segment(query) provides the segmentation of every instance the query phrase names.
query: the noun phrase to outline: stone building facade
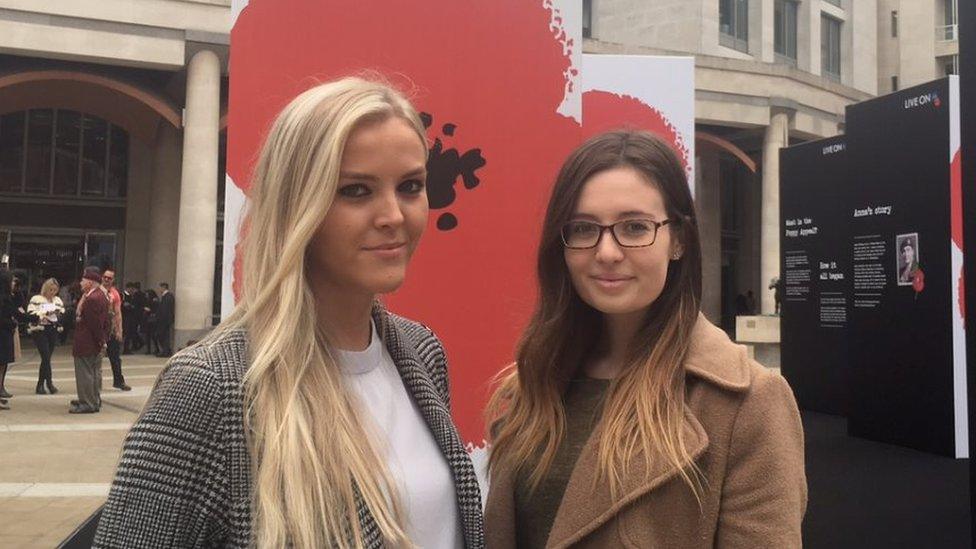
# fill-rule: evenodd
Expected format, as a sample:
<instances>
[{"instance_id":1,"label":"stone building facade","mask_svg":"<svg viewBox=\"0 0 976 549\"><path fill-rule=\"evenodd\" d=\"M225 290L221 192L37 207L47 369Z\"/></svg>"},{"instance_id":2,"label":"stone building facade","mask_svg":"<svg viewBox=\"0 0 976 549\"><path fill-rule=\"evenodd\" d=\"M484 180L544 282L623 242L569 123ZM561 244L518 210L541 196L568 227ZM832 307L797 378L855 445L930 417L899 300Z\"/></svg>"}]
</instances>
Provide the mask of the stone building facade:
<instances>
[{"instance_id":1,"label":"stone building facade","mask_svg":"<svg viewBox=\"0 0 976 549\"><path fill-rule=\"evenodd\" d=\"M878 94L878 7L875 0L617 0L588 0L584 11L589 17L585 52L695 55L696 63L696 189L704 251L704 313L715 322L731 330L736 312L736 297L752 291L757 303L755 313L770 314L774 309L773 293L767 286L779 273L778 150L784 146L843 133L845 107Z\"/></svg>"},{"instance_id":2,"label":"stone building facade","mask_svg":"<svg viewBox=\"0 0 976 549\"><path fill-rule=\"evenodd\" d=\"M0 5L0 252L31 286L38 286L40 277L54 275L70 281L87 262L115 268L121 280L140 282L144 288L167 282L178 294L176 326L177 345L200 334L212 325L217 264L223 129L226 101L228 44L231 19L229 0L1 0Z\"/></svg>"},{"instance_id":3,"label":"stone building facade","mask_svg":"<svg viewBox=\"0 0 976 549\"><path fill-rule=\"evenodd\" d=\"M878 0L878 93L883 94L952 74L958 74L959 57L958 26L958 0Z\"/></svg>"}]
</instances>

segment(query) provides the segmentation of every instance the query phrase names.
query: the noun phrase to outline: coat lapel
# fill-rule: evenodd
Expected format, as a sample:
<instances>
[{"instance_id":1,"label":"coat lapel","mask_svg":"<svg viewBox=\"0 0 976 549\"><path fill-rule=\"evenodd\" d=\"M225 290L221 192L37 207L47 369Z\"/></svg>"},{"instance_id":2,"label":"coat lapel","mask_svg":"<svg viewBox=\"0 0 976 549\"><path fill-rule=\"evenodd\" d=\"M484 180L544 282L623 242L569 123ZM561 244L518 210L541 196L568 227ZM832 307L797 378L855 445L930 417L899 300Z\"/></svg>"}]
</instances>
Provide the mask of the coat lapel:
<instances>
[{"instance_id":1,"label":"coat lapel","mask_svg":"<svg viewBox=\"0 0 976 549\"><path fill-rule=\"evenodd\" d=\"M419 356L417 350L389 313L377 306L373 312L374 319L408 393L417 405L424 420L446 460L454 479L460 517L463 527L466 547L483 547L483 527L480 492L472 463L457 433L450 412L439 393L427 367Z\"/></svg>"},{"instance_id":2,"label":"coat lapel","mask_svg":"<svg viewBox=\"0 0 976 549\"><path fill-rule=\"evenodd\" d=\"M582 450L571 475L555 518L546 547L555 549L568 547L582 539L608 521L624 507L678 475L680 470L662 458L651 461L649 470L642 459L635 459L626 475L619 496L613 499L607 482L595 483L599 469L598 446L602 430L602 423L593 432ZM686 408L682 428L688 451L692 460L696 459L708 448L708 437L698 419Z\"/></svg>"},{"instance_id":3,"label":"coat lapel","mask_svg":"<svg viewBox=\"0 0 976 549\"><path fill-rule=\"evenodd\" d=\"M598 443L602 428L602 422L594 430L583 449L573 470L553 525L547 546L551 548L564 548L580 540L606 522L627 505L678 475L680 470L663 459L653 460L648 471L642 459L635 459L631 471L626 474L621 497L613 499L606 483L594 485L598 470ZM692 342L684 363L687 374L729 391L739 392L748 390L751 382L745 349L741 346L730 346L728 336L700 314L692 333ZM700 422L686 404L682 428L687 450L693 461L702 455L709 446L708 436Z\"/></svg>"},{"instance_id":4,"label":"coat lapel","mask_svg":"<svg viewBox=\"0 0 976 549\"><path fill-rule=\"evenodd\" d=\"M485 529L486 548L491 549L505 549L517 547L515 488L515 476L511 469L500 467L491 471L491 482L484 517L486 525L491 524L490 528Z\"/></svg>"}]
</instances>

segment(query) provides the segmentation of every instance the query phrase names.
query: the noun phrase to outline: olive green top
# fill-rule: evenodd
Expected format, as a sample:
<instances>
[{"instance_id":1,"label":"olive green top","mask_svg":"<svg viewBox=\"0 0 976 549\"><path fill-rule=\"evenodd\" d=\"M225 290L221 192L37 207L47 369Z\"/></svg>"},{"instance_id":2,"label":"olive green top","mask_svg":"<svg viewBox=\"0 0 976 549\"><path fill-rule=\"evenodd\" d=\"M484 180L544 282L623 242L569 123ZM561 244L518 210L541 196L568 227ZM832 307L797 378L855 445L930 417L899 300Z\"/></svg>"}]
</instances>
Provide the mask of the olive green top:
<instances>
[{"instance_id":1,"label":"olive green top","mask_svg":"<svg viewBox=\"0 0 976 549\"><path fill-rule=\"evenodd\" d=\"M516 526L518 549L544 548L576 461L600 417L603 401L611 380L580 378L570 382L563 399L566 417L566 429L550 468L534 492L530 492L529 468L523 468L516 477L515 496Z\"/></svg>"}]
</instances>

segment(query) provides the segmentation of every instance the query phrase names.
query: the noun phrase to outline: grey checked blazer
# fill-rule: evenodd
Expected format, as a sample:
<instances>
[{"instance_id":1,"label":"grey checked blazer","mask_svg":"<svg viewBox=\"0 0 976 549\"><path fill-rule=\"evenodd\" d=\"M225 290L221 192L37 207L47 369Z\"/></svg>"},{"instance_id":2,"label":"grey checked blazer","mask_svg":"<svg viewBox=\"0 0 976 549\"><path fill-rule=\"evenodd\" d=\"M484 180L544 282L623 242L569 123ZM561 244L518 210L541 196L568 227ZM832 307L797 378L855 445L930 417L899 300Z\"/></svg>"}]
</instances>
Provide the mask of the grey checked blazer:
<instances>
[{"instance_id":1,"label":"grey checked blazer","mask_svg":"<svg viewBox=\"0 0 976 549\"><path fill-rule=\"evenodd\" d=\"M158 380L146 408L126 438L114 482L103 510L93 546L98 548L205 547L247 547L253 544L250 502L252 489L251 463L244 432L242 377L248 365L247 339L244 330L233 330L175 355ZM428 328L377 307L372 311L374 320L407 388L452 470L465 546L472 549L485 547L480 492L474 468L451 420L445 355L441 343ZM379 530L367 507L359 500L358 514L366 548L383 547Z\"/></svg>"}]
</instances>

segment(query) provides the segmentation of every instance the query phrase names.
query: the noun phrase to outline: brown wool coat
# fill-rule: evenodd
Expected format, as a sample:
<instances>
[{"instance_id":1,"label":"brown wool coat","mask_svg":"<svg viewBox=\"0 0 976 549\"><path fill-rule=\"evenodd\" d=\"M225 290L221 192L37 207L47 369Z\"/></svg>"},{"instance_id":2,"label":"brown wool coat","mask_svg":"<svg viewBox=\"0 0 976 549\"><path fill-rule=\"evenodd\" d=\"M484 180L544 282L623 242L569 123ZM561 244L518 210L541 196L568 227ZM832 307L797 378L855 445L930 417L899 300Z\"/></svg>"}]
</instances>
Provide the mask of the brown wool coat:
<instances>
[{"instance_id":1,"label":"brown wool coat","mask_svg":"<svg viewBox=\"0 0 976 549\"><path fill-rule=\"evenodd\" d=\"M597 471L597 444L602 427L598 425L584 447L572 473L551 530L546 548L599 548L622 547L649 548L792 548L801 546L801 524L807 500L802 427L794 397L785 379L747 358L745 348L730 341L726 334L700 316L693 333L693 341L686 361L688 402L683 428L686 446L706 479L701 508L675 467L662 461L653 463L649 473L638 459L617 499L612 498L607 484L593 486ZM485 515L486 540L488 549L514 548L516 544L513 475L507 469L493 471Z\"/></svg>"}]
</instances>

